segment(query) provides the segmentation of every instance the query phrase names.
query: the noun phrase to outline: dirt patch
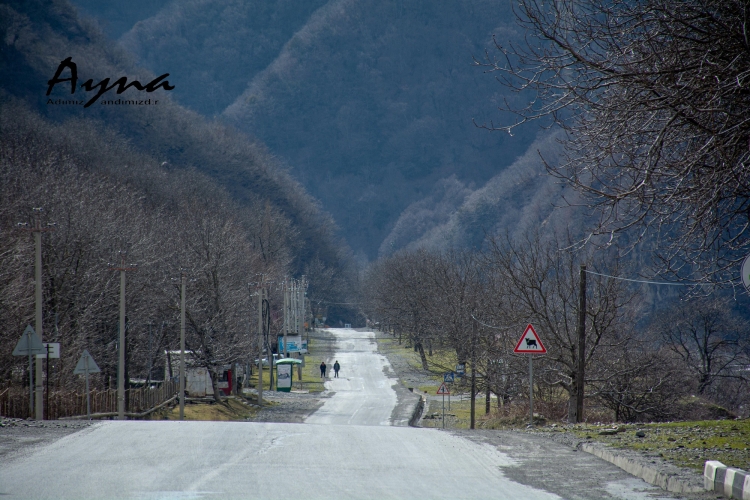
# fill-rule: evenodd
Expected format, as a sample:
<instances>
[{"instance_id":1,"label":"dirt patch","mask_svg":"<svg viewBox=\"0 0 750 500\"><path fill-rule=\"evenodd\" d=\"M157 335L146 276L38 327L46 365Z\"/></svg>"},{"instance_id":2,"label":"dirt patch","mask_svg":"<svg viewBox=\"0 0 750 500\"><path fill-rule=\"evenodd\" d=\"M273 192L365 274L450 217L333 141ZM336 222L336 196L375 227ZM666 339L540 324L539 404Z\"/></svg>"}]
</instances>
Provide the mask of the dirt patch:
<instances>
[{"instance_id":1,"label":"dirt patch","mask_svg":"<svg viewBox=\"0 0 750 500\"><path fill-rule=\"evenodd\" d=\"M7 463L34 450L38 446L48 444L68 435L90 427L94 424L87 421L39 421L0 417L0 463Z\"/></svg>"}]
</instances>

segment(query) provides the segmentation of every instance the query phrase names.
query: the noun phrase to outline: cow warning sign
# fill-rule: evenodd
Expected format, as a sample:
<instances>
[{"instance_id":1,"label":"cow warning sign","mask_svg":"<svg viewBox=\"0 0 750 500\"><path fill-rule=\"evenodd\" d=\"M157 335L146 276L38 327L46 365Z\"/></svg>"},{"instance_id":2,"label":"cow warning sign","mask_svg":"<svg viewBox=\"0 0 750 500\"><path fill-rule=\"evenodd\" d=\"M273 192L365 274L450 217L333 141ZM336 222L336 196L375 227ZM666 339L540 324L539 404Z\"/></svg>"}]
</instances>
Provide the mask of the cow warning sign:
<instances>
[{"instance_id":1,"label":"cow warning sign","mask_svg":"<svg viewBox=\"0 0 750 500\"><path fill-rule=\"evenodd\" d=\"M514 353L530 354L546 354L547 351L538 335L530 323L526 328L522 336L518 342L514 350Z\"/></svg>"}]
</instances>

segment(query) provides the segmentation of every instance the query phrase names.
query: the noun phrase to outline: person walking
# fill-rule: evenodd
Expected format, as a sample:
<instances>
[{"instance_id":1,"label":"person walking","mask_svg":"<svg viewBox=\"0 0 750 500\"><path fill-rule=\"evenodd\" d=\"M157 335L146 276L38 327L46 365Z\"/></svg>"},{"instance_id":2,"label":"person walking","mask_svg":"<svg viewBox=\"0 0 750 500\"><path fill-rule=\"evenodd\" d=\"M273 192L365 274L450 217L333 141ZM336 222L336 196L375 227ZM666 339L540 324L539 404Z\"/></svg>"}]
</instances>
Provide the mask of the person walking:
<instances>
[{"instance_id":1,"label":"person walking","mask_svg":"<svg viewBox=\"0 0 750 500\"><path fill-rule=\"evenodd\" d=\"M336 360L333 366L333 367L335 374L335 378L338 378L339 374L340 366L339 362Z\"/></svg>"},{"instance_id":2,"label":"person walking","mask_svg":"<svg viewBox=\"0 0 750 500\"><path fill-rule=\"evenodd\" d=\"M326 372L326 365L324 361L322 361L320 365L321 378L325 378Z\"/></svg>"}]
</instances>

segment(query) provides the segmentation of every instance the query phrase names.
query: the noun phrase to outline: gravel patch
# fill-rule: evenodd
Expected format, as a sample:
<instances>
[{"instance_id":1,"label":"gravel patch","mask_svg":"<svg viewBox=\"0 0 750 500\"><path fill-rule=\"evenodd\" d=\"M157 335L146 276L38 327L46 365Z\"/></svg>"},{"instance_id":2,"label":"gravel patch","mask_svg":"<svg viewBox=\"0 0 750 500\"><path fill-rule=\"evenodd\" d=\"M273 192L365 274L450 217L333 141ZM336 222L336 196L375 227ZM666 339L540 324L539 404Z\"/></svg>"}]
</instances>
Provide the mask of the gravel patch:
<instances>
[{"instance_id":1,"label":"gravel patch","mask_svg":"<svg viewBox=\"0 0 750 500\"><path fill-rule=\"evenodd\" d=\"M37 447L51 443L61 438L90 427L95 423L86 421L41 421L10 418L0 416L0 463L7 463L31 452Z\"/></svg>"}]
</instances>

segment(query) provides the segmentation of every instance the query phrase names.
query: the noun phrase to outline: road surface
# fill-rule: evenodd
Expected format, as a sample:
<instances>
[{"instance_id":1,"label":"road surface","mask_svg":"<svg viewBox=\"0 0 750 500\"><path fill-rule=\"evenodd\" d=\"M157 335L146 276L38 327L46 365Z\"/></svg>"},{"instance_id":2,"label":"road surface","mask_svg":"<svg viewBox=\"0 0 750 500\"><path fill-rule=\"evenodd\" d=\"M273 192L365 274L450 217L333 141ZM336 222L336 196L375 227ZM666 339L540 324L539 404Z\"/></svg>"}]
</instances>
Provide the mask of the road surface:
<instances>
[{"instance_id":1,"label":"road surface","mask_svg":"<svg viewBox=\"0 0 750 500\"><path fill-rule=\"evenodd\" d=\"M271 499L479 499L601 499L614 498L630 500L673 498L596 458L547 441L518 434L497 444L497 434L467 438L441 430L391 426L387 423L396 400L384 371L387 361L376 353L370 335L350 330L338 330L337 357L342 365L341 379L328 382L330 389L336 391L329 402L303 424L237 422L107 421L95 425L0 464L0 499Z\"/></svg>"},{"instance_id":2,"label":"road surface","mask_svg":"<svg viewBox=\"0 0 750 500\"><path fill-rule=\"evenodd\" d=\"M316 424L357 425L391 425L391 413L397 402L397 396L392 386L399 381L387 377L383 372L389 365L388 360L378 353L373 332L359 332L354 330L332 329L330 333L336 337L336 352L328 366L328 377L334 377L333 364L337 359L342 367L338 378L331 378L325 384L326 389L335 392L334 396L328 399L320 409L306 419L305 423Z\"/></svg>"}]
</instances>

